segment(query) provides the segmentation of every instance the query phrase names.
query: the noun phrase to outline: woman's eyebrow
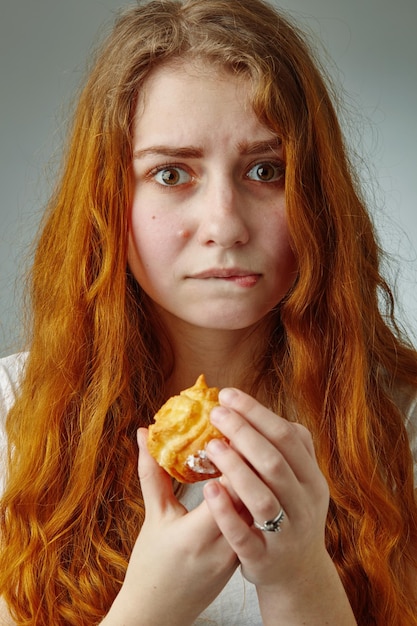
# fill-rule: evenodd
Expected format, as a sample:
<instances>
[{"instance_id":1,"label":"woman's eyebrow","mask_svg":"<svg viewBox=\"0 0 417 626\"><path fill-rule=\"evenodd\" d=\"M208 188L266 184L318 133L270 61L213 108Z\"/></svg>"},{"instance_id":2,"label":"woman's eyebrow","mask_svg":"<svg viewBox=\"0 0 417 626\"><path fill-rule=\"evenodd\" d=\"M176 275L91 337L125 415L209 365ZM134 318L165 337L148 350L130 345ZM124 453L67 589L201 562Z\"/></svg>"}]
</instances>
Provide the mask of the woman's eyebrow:
<instances>
[{"instance_id":1,"label":"woman's eyebrow","mask_svg":"<svg viewBox=\"0 0 417 626\"><path fill-rule=\"evenodd\" d=\"M186 158L201 158L203 155L203 151L201 148L189 146L181 147L176 147L160 145L158 145L133 151L133 157L136 159L151 155Z\"/></svg>"},{"instance_id":2,"label":"woman's eyebrow","mask_svg":"<svg viewBox=\"0 0 417 626\"><path fill-rule=\"evenodd\" d=\"M202 158L204 154L203 148L192 146L179 147L162 145L156 145L141 149L138 149L133 152L134 159L139 159L148 156L156 155L177 158ZM269 152L278 152L282 147L282 142L280 137L270 139L261 141L251 142L244 141L238 144L238 150L241 155L248 155Z\"/></svg>"},{"instance_id":3,"label":"woman's eyebrow","mask_svg":"<svg viewBox=\"0 0 417 626\"><path fill-rule=\"evenodd\" d=\"M238 145L239 151L242 155L247 155L263 153L268 152L279 152L282 148L282 141L279 137L275 137L270 139L262 141L254 142L243 142Z\"/></svg>"}]
</instances>

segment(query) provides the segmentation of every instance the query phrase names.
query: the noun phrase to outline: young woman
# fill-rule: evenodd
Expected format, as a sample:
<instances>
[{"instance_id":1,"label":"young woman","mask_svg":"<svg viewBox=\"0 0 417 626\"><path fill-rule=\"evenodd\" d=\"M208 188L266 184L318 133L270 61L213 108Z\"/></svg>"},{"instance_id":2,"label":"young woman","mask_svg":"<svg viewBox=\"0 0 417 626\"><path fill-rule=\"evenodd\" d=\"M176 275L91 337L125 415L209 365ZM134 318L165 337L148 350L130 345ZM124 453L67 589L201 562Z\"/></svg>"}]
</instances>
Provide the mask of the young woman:
<instances>
[{"instance_id":1,"label":"young woman","mask_svg":"<svg viewBox=\"0 0 417 626\"><path fill-rule=\"evenodd\" d=\"M417 511L413 490L413 416L417 378L417 356L395 327L391 294L379 271L379 249L349 161L325 82L299 31L262 0L156 0L124 12L100 54L81 96L62 175L49 206L34 261L31 286L33 324L28 352L3 360L1 377L8 453L7 478L1 502L0 590L4 624L67 625L184 626L194 624L254 625L416 625ZM146 428L166 398L193 384L202 372L211 386L221 387L220 405L210 417L230 443L211 441L206 452L222 473L221 479L179 488L146 452Z\"/></svg>"}]
</instances>

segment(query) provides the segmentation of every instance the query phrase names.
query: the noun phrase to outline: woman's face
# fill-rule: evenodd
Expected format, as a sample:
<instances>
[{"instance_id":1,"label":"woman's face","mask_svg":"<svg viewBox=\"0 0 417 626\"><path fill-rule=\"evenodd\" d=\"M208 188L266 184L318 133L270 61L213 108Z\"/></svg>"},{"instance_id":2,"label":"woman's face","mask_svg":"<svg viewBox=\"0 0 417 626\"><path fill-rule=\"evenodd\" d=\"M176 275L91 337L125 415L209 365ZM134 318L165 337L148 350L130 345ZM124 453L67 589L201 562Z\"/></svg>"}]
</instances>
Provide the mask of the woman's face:
<instances>
[{"instance_id":1,"label":"woman's face","mask_svg":"<svg viewBox=\"0 0 417 626\"><path fill-rule=\"evenodd\" d=\"M128 261L133 275L152 300L168 325L178 319L195 327L227 330L248 328L258 323L286 294L294 281L297 267L288 234L284 197L284 165L280 139L259 122L250 105L250 85L245 79L204 66L184 65L166 65L155 70L148 79L136 112L133 136L134 159L133 164L134 188L130 222Z\"/></svg>"}]
</instances>

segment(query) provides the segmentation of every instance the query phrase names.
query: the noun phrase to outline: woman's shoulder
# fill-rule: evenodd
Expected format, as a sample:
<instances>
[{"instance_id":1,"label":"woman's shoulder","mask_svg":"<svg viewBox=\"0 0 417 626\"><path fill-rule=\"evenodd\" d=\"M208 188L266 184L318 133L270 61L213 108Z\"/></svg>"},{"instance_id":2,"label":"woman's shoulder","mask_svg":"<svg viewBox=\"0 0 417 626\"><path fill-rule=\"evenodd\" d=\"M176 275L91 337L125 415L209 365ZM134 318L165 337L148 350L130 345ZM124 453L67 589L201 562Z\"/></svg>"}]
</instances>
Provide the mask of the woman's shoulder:
<instances>
[{"instance_id":1,"label":"woman's shoulder","mask_svg":"<svg viewBox=\"0 0 417 626\"><path fill-rule=\"evenodd\" d=\"M395 400L397 405L403 413L405 421L405 425L407 430L409 442L414 462L414 474L416 489L417 487L417 389L413 387L410 387L403 389L396 394Z\"/></svg>"},{"instance_id":2,"label":"woman's shoulder","mask_svg":"<svg viewBox=\"0 0 417 626\"><path fill-rule=\"evenodd\" d=\"M394 399L395 403L401 411L405 419L407 427L413 427L414 424L417 428L417 388L410 386L400 388L395 394Z\"/></svg>"},{"instance_id":3,"label":"woman's shoulder","mask_svg":"<svg viewBox=\"0 0 417 626\"><path fill-rule=\"evenodd\" d=\"M6 417L15 400L19 387L21 378L28 353L23 352L0 358L0 496L3 491L5 479L5 453L7 445L7 439L5 429ZM0 618L2 617L0 607Z\"/></svg>"},{"instance_id":4,"label":"woman's shoulder","mask_svg":"<svg viewBox=\"0 0 417 626\"><path fill-rule=\"evenodd\" d=\"M1 358L0 359L0 412L3 417L9 411L15 399L19 386L23 370L27 359L28 353L26 352L21 352Z\"/></svg>"}]
</instances>

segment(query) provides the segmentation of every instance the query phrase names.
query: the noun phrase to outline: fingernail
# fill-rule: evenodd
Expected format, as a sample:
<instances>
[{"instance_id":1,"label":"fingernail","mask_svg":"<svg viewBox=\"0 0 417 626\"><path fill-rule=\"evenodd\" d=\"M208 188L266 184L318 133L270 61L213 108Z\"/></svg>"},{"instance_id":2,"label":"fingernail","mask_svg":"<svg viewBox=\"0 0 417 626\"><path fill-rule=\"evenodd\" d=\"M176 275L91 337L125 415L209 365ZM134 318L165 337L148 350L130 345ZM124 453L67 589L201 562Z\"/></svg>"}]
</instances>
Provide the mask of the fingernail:
<instances>
[{"instance_id":1,"label":"fingernail","mask_svg":"<svg viewBox=\"0 0 417 626\"><path fill-rule=\"evenodd\" d=\"M237 396L237 392L235 389L231 388L225 388L219 391L219 400L221 404L227 406L231 406Z\"/></svg>"},{"instance_id":2,"label":"fingernail","mask_svg":"<svg viewBox=\"0 0 417 626\"><path fill-rule=\"evenodd\" d=\"M228 409L221 406L216 406L211 410L210 415L210 420L215 423L219 423L230 414Z\"/></svg>"},{"instance_id":3,"label":"fingernail","mask_svg":"<svg viewBox=\"0 0 417 626\"><path fill-rule=\"evenodd\" d=\"M207 449L210 453L214 454L222 452L227 448L226 442L222 439L218 438L215 438L210 441L207 445Z\"/></svg>"},{"instance_id":4,"label":"fingernail","mask_svg":"<svg viewBox=\"0 0 417 626\"><path fill-rule=\"evenodd\" d=\"M137 441L139 448L144 447L146 444L146 439L147 441L146 434L146 430L142 428L141 428L137 430Z\"/></svg>"},{"instance_id":5,"label":"fingernail","mask_svg":"<svg viewBox=\"0 0 417 626\"><path fill-rule=\"evenodd\" d=\"M210 481L212 482L207 483L204 488L204 494L209 498L214 498L218 496L220 492L219 484L215 481Z\"/></svg>"}]
</instances>

